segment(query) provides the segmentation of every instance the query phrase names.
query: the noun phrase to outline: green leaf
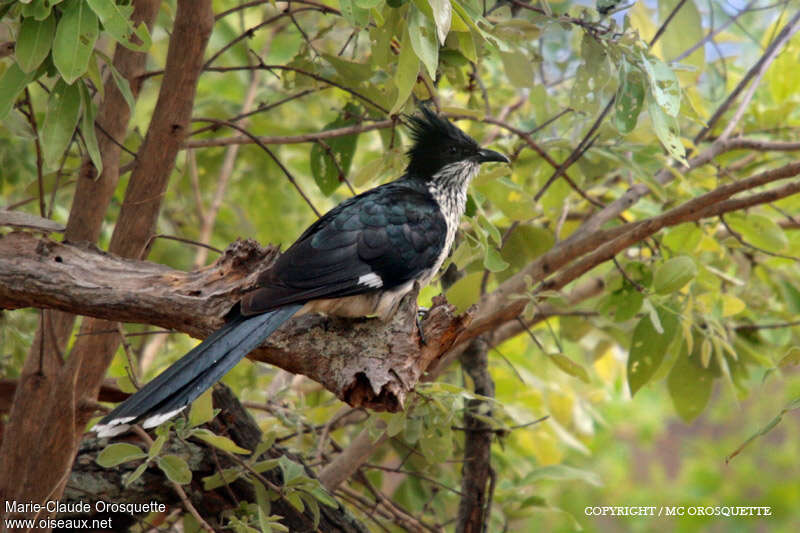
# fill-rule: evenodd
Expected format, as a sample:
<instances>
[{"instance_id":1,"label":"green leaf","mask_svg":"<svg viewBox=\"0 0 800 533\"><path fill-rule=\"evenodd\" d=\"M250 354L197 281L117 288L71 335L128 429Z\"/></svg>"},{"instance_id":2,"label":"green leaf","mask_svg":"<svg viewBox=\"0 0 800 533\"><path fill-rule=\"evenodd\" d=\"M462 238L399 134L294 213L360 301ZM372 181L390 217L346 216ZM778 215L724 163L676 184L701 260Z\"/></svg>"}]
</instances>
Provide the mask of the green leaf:
<instances>
[{"instance_id":1,"label":"green leaf","mask_svg":"<svg viewBox=\"0 0 800 533\"><path fill-rule=\"evenodd\" d=\"M366 27L369 22L369 11L360 7L352 0L339 0L339 5L343 17L352 25L358 27Z\"/></svg>"},{"instance_id":2,"label":"green leaf","mask_svg":"<svg viewBox=\"0 0 800 533\"><path fill-rule=\"evenodd\" d=\"M33 72L44 60L50 52L54 36L56 25L55 16L51 16L39 22L33 18L26 18L22 21L16 44L15 51L17 63L24 72Z\"/></svg>"},{"instance_id":3,"label":"green leaf","mask_svg":"<svg viewBox=\"0 0 800 533\"><path fill-rule=\"evenodd\" d=\"M663 244L673 251L689 254L693 254L702 239L703 234L696 224L692 222L678 225L668 230L663 239Z\"/></svg>"},{"instance_id":4,"label":"green leaf","mask_svg":"<svg viewBox=\"0 0 800 533\"><path fill-rule=\"evenodd\" d=\"M685 155L685 149L680 139L678 123L676 119L665 114L662 108L658 106L651 97L648 101L648 111L654 131L662 144L669 154L684 165L688 166Z\"/></svg>"},{"instance_id":5,"label":"green leaf","mask_svg":"<svg viewBox=\"0 0 800 533\"><path fill-rule=\"evenodd\" d=\"M423 436L419 442L421 452L425 457L429 464L436 464L447 460L451 457L453 450L453 441L452 432L445 432L441 434L435 430L432 434Z\"/></svg>"},{"instance_id":6,"label":"green leaf","mask_svg":"<svg viewBox=\"0 0 800 533\"><path fill-rule=\"evenodd\" d=\"M792 366L800 365L800 347L796 346L792 346L787 352L781 359L778 363L777 366L784 369L788 368Z\"/></svg>"},{"instance_id":7,"label":"green leaf","mask_svg":"<svg viewBox=\"0 0 800 533\"><path fill-rule=\"evenodd\" d=\"M407 101L416 83L419 72L419 68L420 62L412 46L408 31L406 29L403 34L396 71L393 80L398 90L396 101L389 114L395 114Z\"/></svg>"},{"instance_id":8,"label":"green leaf","mask_svg":"<svg viewBox=\"0 0 800 533\"><path fill-rule=\"evenodd\" d=\"M510 52L501 52L499 53L506 75L513 86L522 88L527 87L533 87L535 77L534 64L520 49L515 49Z\"/></svg>"},{"instance_id":9,"label":"green leaf","mask_svg":"<svg viewBox=\"0 0 800 533\"><path fill-rule=\"evenodd\" d=\"M412 47L417 56L425 66L431 79L435 79L438 62L439 45L437 41L436 32L431 21L415 6L411 6L409 11L408 22L408 31Z\"/></svg>"},{"instance_id":10,"label":"green leaf","mask_svg":"<svg viewBox=\"0 0 800 533\"><path fill-rule=\"evenodd\" d=\"M333 497L325 488L320 485L313 488L310 492L317 500L327 506L335 509L339 507L338 503Z\"/></svg>"},{"instance_id":11,"label":"green leaf","mask_svg":"<svg viewBox=\"0 0 800 533\"><path fill-rule=\"evenodd\" d=\"M259 528L262 533L271 533L272 529L270 524L267 519L267 515L262 511L260 507L259 507L257 512L259 524Z\"/></svg>"},{"instance_id":12,"label":"green leaf","mask_svg":"<svg viewBox=\"0 0 800 533\"><path fill-rule=\"evenodd\" d=\"M165 455L157 459L157 465L164 473L170 481L183 485L191 482L192 474L186 461L177 455Z\"/></svg>"},{"instance_id":13,"label":"green leaf","mask_svg":"<svg viewBox=\"0 0 800 533\"><path fill-rule=\"evenodd\" d=\"M62 11L62 17L58 23L53 44L53 61L59 72L67 83L72 83L87 71L89 60L99 33L97 16L83 0L67 0Z\"/></svg>"},{"instance_id":14,"label":"green leaf","mask_svg":"<svg viewBox=\"0 0 800 533\"><path fill-rule=\"evenodd\" d=\"M680 86L676 75L668 66L656 57L641 55L642 63L649 82L651 93L654 97L656 102L664 111L669 117L676 117L680 109L680 101L681 95Z\"/></svg>"},{"instance_id":15,"label":"green leaf","mask_svg":"<svg viewBox=\"0 0 800 533\"><path fill-rule=\"evenodd\" d=\"M129 461L146 458L147 454L139 447L128 443L115 443L107 446L99 453L95 461L99 465L105 468L110 468Z\"/></svg>"},{"instance_id":16,"label":"green leaf","mask_svg":"<svg viewBox=\"0 0 800 533\"><path fill-rule=\"evenodd\" d=\"M627 364L627 378L632 397L652 378L662 363L664 357L677 332L679 323L676 313L666 308L658 308L658 319L662 328L662 333L658 332L654 326L650 316L645 316L640 319L633 332Z\"/></svg>"},{"instance_id":17,"label":"green leaf","mask_svg":"<svg viewBox=\"0 0 800 533\"><path fill-rule=\"evenodd\" d=\"M273 459L268 459L256 462L251 466L252 470L256 472L261 473L268 470L271 470L279 466L280 462L277 458Z\"/></svg>"},{"instance_id":18,"label":"green leaf","mask_svg":"<svg viewBox=\"0 0 800 533\"><path fill-rule=\"evenodd\" d=\"M51 168L56 166L71 140L80 117L81 97L79 84L67 85L63 80L59 80L49 96L47 111L41 130L41 140L43 156L46 165Z\"/></svg>"},{"instance_id":19,"label":"green leaf","mask_svg":"<svg viewBox=\"0 0 800 533\"><path fill-rule=\"evenodd\" d=\"M340 169L343 177L348 175L359 136L357 133L324 140L325 144L315 143L311 150L310 159L312 174L321 192L327 196L331 194L341 185L340 176ZM349 103L343 111L341 116L325 126L324 130L335 129L354 124L354 120L347 117L354 114L354 110Z\"/></svg>"},{"instance_id":20,"label":"green leaf","mask_svg":"<svg viewBox=\"0 0 800 533\"><path fill-rule=\"evenodd\" d=\"M700 366L698 354L687 355L685 342L683 348L667 378L667 386L677 413L686 422L690 422L700 414L705 407L711 395L713 384L713 370L705 369Z\"/></svg>"},{"instance_id":21,"label":"green leaf","mask_svg":"<svg viewBox=\"0 0 800 533\"><path fill-rule=\"evenodd\" d=\"M491 272L500 272L505 270L509 267L509 263L504 260L496 248L490 245L486 249L486 253L484 257L484 267Z\"/></svg>"},{"instance_id":22,"label":"green leaf","mask_svg":"<svg viewBox=\"0 0 800 533\"><path fill-rule=\"evenodd\" d=\"M27 84L35 78L35 73L25 73L15 62L5 71L0 79L0 120L3 120L12 108L19 93L24 89Z\"/></svg>"},{"instance_id":23,"label":"green leaf","mask_svg":"<svg viewBox=\"0 0 800 533\"><path fill-rule=\"evenodd\" d=\"M108 59L105 64L108 66L117 87L120 91L132 115L135 106L135 100L129 84L128 80L122 76Z\"/></svg>"},{"instance_id":24,"label":"green leaf","mask_svg":"<svg viewBox=\"0 0 800 533\"><path fill-rule=\"evenodd\" d=\"M255 479L252 483L256 494L256 502L259 508L259 510L263 512L265 518L271 514L271 506L268 492L266 488L259 480Z\"/></svg>"},{"instance_id":25,"label":"green leaf","mask_svg":"<svg viewBox=\"0 0 800 533\"><path fill-rule=\"evenodd\" d=\"M154 458L160 454L163 447L166 443L168 438L168 433L161 433L156 439L150 447L148 451L148 458L150 459Z\"/></svg>"},{"instance_id":26,"label":"green leaf","mask_svg":"<svg viewBox=\"0 0 800 533\"><path fill-rule=\"evenodd\" d=\"M471 32L460 32L456 34L458 39L458 49L466 59L472 62L477 62L477 52L473 36Z\"/></svg>"},{"instance_id":27,"label":"green leaf","mask_svg":"<svg viewBox=\"0 0 800 533\"><path fill-rule=\"evenodd\" d=\"M416 444L419 440L422 434L423 424L421 419L415 417L411 417L407 419L404 434L405 440L410 444Z\"/></svg>"},{"instance_id":28,"label":"green leaf","mask_svg":"<svg viewBox=\"0 0 800 533\"><path fill-rule=\"evenodd\" d=\"M151 39L146 25L142 22L135 29L130 19L133 12L133 5L119 5L113 0L86 0L89 5L101 22L105 31L120 44L134 51L146 52L151 47ZM142 43L137 43L132 39L135 34Z\"/></svg>"},{"instance_id":29,"label":"green leaf","mask_svg":"<svg viewBox=\"0 0 800 533\"><path fill-rule=\"evenodd\" d=\"M302 476L305 476L305 471L302 465L293 461L285 456L281 456L278 462L282 472L284 485L288 484L292 481Z\"/></svg>"},{"instance_id":30,"label":"green leaf","mask_svg":"<svg viewBox=\"0 0 800 533\"><path fill-rule=\"evenodd\" d=\"M526 190L506 177L502 177L476 186L477 190L484 195L499 209L508 217L513 220L527 220L536 216L539 212L531 194ZM507 172L507 168L501 167L500 172Z\"/></svg>"},{"instance_id":31,"label":"green leaf","mask_svg":"<svg viewBox=\"0 0 800 533\"><path fill-rule=\"evenodd\" d=\"M610 303L616 308L614 318L614 322L623 322L632 318L638 313L642 306L644 299L644 295L626 281L624 285L620 290L613 293L610 298Z\"/></svg>"},{"instance_id":32,"label":"green leaf","mask_svg":"<svg viewBox=\"0 0 800 533\"><path fill-rule=\"evenodd\" d=\"M209 389L196 399L191 405L189 417L189 427L194 428L212 420L214 416L212 393L213 391Z\"/></svg>"},{"instance_id":33,"label":"green leaf","mask_svg":"<svg viewBox=\"0 0 800 533\"><path fill-rule=\"evenodd\" d=\"M638 70L633 69L623 60L619 73L620 79L620 87L615 102L615 107L614 124L621 133L626 134L631 132L636 126L639 115L642 109L645 95L644 80Z\"/></svg>"},{"instance_id":34,"label":"green leaf","mask_svg":"<svg viewBox=\"0 0 800 533\"><path fill-rule=\"evenodd\" d=\"M678 256L665 261L654 273L653 287L656 293L661 294L668 294L679 290L690 281L696 277L697 273L697 268L693 259L688 256Z\"/></svg>"},{"instance_id":35,"label":"green leaf","mask_svg":"<svg viewBox=\"0 0 800 533\"><path fill-rule=\"evenodd\" d=\"M322 54L324 59L333 66L339 76L346 80L351 85L357 84L368 79L372 73L372 66L368 63L362 63L346 60L331 54Z\"/></svg>"},{"instance_id":36,"label":"green leaf","mask_svg":"<svg viewBox=\"0 0 800 533\"><path fill-rule=\"evenodd\" d=\"M290 503L298 512L303 513L305 506L299 494L295 491L284 495L284 499Z\"/></svg>"},{"instance_id":37,"label":"green leaf","mask_svg":"<svg viewBox=\"0 0 800 533\"><path fill-rule=\"evenodd\" d=\"M97 109L96 105L93 101L88 89L84 82L79 82L79 86L83 110L81 129L86 148L99 177L103 170L103 165L95 130L95 120Z\"/></svg>"},{"instance_id":38,"label":"green leaf","mask_svg":"<svg viewBox=\"0 0 800 533\"><path fill-rule=\"evenodd\" d=\"M569 481L578 480L594 486L602 486L603 483L599 476L593 472L563 465L550 465L534 469L523 479L526 486L539 480Z\"/></svg>"},{"instance_id":39,"label":"green leaf","mask_svg":"<svg viewBox=\"0 0 800 533\"><path fill-rule=\"evenodd\" d=\"M481 280L483 276L483 272L473 272L463 277L457 281L447 290L446 295L448 302L456 307L456 311L460 313L464 312L468 307L477 301L480 296L480 292Z\"/></svg>"},{"instance_id":40,"label":"green leaf","mask_svg":"<svg viewBox=\"0 0 800 533\"><path fill-rule=\"evenodd\" d=\"M24 18L33 18L36 20L41 21L49 17L52 11L52 6L60 2L60 0L53 1L49 0L24 0L20 2L23 6L21 13Z\"/></svg>"},{"instance_id":41,"label":"green leaf","mask_svg":"<svg viewBox=\"0 0 800 533\"><path fill-rule=\"evenodd\" d=\"M676 12L659 40L665 60L671 61L681 55L687 48L686 43L695 43L700 41L704 35L703 21L694 0L683 2L682 7ZM705 47L700 46L680 63L687 63L703 71L705 56ZM670 15L681 0L658 0L659 19L662 23ZM698 76L698 72L692 72L692 76Z\"/></svg>"},{"instance_id":42,"label":"green leaf","mask_svg":"<svg viewBox=\"0 0 800 533\"><path fill-rule=\"evenodd\" d=\"M242 469L234 467L224 469L210 476L202 478L204 490L209 491L231 483L243 475Z\"/></svg>"},{"instance_id":43,"label":"green leaf","mask_svg":"<svg viewBox=\"0 0 800 533\"><path fill-rule=\"evenodd\" d=\"M319 505L316 499L310 494L306 492L300 492L300 495L304 502L306 507L312 515L312 527L314 530L318 530L318 528L320 517L320 510Z\"/></svg>"},{"instance_id":44,"label":"green leaf","mask_svg":"<svg viewBox=\"0 0 800 533\"><path fill-rule=\"evenodd\" d=\"M429 0L438 37L440 43L444 45L448 33L450 29L452 16L452 8L449 0Z\"/></svg>"},{"instance_id":45,"label":"green leaf","mask_svg":"<svg viewBox=\"0 0 800 533\"><path fill-rule=\"evenodd\" d=\"M605 48L594 38L585 33L582 39L581 54L583 62L576 72L575 79L570 96L571 108L591 114L597 113L603 99L603 90L611 79L611 66Z\"/></svg>"},{"instance_id":46,"label":"green leaf","mask_svg":"<svg viewBox=\"0 0 800 533\"><path fill-rule=\"evenodd\" d=\"M562 353L554 353L547 356L557 367L566 373L581 380L586 383L590 383L590 378L585 368Z\"/></svg>"},{"instance_id":47,"label":"green leaf","mask_svg":"<svg viewBox=\"0 0 800 533\"><path fill-rule=\"evenodd\" d=\"M147 468L148 464L147 462L141 464L132 472L124 477L123 482L123 486L127 487L134 483L134 482L140 478Z\"/></svg>"},{"instance_id":48,"label":"green leaf","mask_svg":"<svg viewBox=\"0 0 800 533\"><path fill-rule=\"evenodd\" d=\"M214 434L213 432L203 428L197 428L192 430L191 435L205 442L210 445L222 450L233 453L245 455L248 455L252 452L237 445L230 439L224 436Z\"/></svg>"},{"instance_id":49,"label":"green leaf","mask_svg":"<svg viewBox=\"0 0 800 533\"><path fill-rule=\"evenodd\" d=\"M740 234L742 238L746 243L771 252L780 252L785 250L788 245L788 240L784 231L780 226L771 219L765 216L757 214L750 214L744 215L736 213L725 218L732 229Z\"/></svg>"},{"instance_id":50,"label":"green leaf","mask_svg":"<svg viewBox=\"0 0 800 533\"><path fill-rule=\"evenodd\" d=\"M27 140L34 140L37 136L27 118L17 109L11 109L2 122L2 126L6 128L12 135Z\"/></svg>"},{"instance_id":51,"label":"green leaf","mask_svg":"<svg viewBox=\"0 0 800 533\"><path fill-rule=\"evenodd\" d=\"M405 429L406 421L406 413L395 413L393 414L388 414L385 420L387 424L386 428L386 432L389 437L393 437L401 433Z\"/></svg>"}]
</instances>

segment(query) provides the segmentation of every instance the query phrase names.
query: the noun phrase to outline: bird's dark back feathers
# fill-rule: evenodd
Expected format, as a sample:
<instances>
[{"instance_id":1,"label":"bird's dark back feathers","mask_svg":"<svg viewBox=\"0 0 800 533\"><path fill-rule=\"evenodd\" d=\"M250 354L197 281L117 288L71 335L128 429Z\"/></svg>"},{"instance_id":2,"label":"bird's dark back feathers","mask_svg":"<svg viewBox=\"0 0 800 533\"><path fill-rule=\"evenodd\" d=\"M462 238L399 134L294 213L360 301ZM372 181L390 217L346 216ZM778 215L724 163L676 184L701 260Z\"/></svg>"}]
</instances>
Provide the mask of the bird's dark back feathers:
<instances>
[{"instance_id":1,"label":"bird's dark back feathers","mask_svg":"<svg viewBox=\"0 0 800 533\"><path fill-rule=\"evenodd\" d=\"M410 157L407 172L409 176L427 181L445 166L472 157L481 149L476 141L446 119L438 116L426 106L420 106L422 116L408 116L408 124L410 128L413 144L406 154Z\"/></svg>"}]
</instances>

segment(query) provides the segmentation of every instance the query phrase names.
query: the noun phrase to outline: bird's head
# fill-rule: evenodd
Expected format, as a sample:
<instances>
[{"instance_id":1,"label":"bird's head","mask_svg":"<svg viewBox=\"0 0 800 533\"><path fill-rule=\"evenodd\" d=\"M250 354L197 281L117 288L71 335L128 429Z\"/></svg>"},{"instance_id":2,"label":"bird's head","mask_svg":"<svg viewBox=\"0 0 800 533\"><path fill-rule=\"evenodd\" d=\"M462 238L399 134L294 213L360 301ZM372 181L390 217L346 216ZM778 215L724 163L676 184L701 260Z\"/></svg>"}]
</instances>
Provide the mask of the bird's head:
<instances>
[{"instance_id":1,"label":"bird's head","mask_svg":"<svg viewBox=\"0 0 800 533\"><path fill-rule=\"evenodd\" d=\"M476 141L445 118L438 116L425 106L421 106L421 116L411 116L408 120L413 143L407 153L409 157L408 174L428 180L450 165L473 167L475 172L480 164L493 161L509 163L507 157L495 151L481 148Z\"/></svg>"}]
</instances>

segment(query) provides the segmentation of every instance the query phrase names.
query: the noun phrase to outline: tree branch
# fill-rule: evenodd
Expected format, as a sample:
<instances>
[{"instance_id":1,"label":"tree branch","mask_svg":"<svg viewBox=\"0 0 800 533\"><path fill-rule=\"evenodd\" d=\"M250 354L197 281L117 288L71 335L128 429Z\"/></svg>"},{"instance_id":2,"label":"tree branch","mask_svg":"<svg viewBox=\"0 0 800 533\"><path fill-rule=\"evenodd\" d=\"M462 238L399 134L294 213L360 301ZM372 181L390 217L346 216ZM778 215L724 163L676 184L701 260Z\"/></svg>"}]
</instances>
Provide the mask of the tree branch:
<instances>
[{"instance_id":1,"label":"tree branch","mask_svg":"<svg viewBox=\"0 0 800 533\"><path fill-rule=\"evenodd\" d=\"M465 435L464 462L462 468L461 497L459 505L456 528L456 533L481 533L487 530L492 494L487 491L491 470L491 443L493 435L491 425L475 415L491 416L491 405L484 399L471 399L466 402L464 417ZM471 341L460 357L463 370L469 375L473 382L475 395L494 398L494 384L488 369L488 343L480 336Z\"/></svg>"},{"instance_id":2,"label":"tree branch","mask_svg":"<svg viewBox=\"0 0 800 533\"><path fill-rule=\"evenodd\" d=\"M152 324L203 338L221 325L223 317L247 289L254 287L259 274L268 268L277 255L275 249L263 249L253 241L236 241L213 265L191 272L176 271L162 265L105 254L90 246L58 243L18 232L0 238L0 307L7 309L23 307L53 308L109 320ZM251 358L311 377L353 406L395 411L401 408L405 399L428 367L450 348L469 322L470 316L454 317L449 307L441 302L432 309L423 323L428 344L420 347L416 330L416 293L412 293L392 320L385 324L376 319L350 320L305 316L292 321L273 335L265 346L251 354Z\"/></svg>"},{"instance_id":3,"label":"tree branch","mask_svg":"<svg viewBox=\"0 0 800 533\"><path fill-rule=\"evenodd\" d=\"M294 144L311 142L344 136L393 127L396 123L393 119L368 123L364 123L311 133L289 136L257 136L251 137L241 136L190 141L185 142L182 148L201 148L248 144L254 144L257 140L265 145ZM217 125L224 125L223 120Z\"/></svg>"}]
</instances>

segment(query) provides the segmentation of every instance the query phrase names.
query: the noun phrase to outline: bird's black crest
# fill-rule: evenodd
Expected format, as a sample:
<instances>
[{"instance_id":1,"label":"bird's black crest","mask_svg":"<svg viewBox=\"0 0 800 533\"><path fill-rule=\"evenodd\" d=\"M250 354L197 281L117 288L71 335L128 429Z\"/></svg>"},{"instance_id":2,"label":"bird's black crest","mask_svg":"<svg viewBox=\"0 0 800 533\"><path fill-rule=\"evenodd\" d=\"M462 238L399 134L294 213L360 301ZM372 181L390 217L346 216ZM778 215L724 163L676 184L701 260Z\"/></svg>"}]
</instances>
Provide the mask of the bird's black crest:
<instances>
[{"instance_id":1,"label":"bird's black crest","mask_svg":"<svg viewBox=\"0 0 800 533\"><path fill-rule=\"evenodd\" d=\"M407 153L409 157L408 174L418 176L433 176L443 167L449 164L472 157L478 152L480 148L476 141L445 118L439 116L425 106L420 106L422 116L411 116L407 118L413 143Z\"/></svg>"}]
</instances>

